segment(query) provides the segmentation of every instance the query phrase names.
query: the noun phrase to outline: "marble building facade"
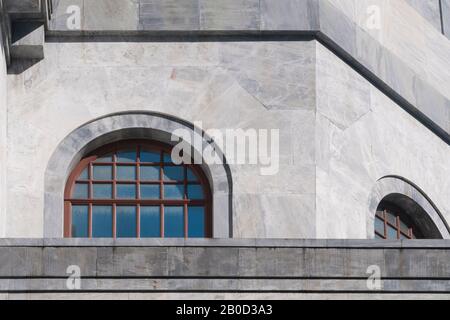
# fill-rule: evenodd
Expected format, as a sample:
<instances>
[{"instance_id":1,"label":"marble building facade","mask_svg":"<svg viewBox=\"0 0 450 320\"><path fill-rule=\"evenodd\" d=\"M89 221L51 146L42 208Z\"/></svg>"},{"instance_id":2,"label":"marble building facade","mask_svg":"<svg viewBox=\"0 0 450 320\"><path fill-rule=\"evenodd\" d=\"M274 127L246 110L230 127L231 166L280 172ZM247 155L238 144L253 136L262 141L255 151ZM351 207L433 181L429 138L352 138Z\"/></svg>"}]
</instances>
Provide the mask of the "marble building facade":
<instances>
[{"instance_id":1,"label":"marble building facade","mask_svg":"<svg viewBox=\"0 0 450 320\"><path fill-rule=\"evenodd\" d=\"M93 0L13 1L3 0L1 9L2 53L0 64L0 239L0 298L101 298L113 295L124 298L263 298L448 297L450 266L448 262L450 207L450 0L183 0ZM261 165L228 163L203 167L212 193L212 239L77 239L64 237L64 189L71 171L89 153L106 144L127 139L153 139L169 144L168 135L177 128L191 128L201 121L203 129L279 129L279 171L273 175L261 175ZM421 231L417 240L376 239L376 212L386 198ZM79 265L83 276L81 290L73 291L66 288L68 265ZM383 287L367 288L368 267L379 265Z\"/></svg>"}]
</instances>

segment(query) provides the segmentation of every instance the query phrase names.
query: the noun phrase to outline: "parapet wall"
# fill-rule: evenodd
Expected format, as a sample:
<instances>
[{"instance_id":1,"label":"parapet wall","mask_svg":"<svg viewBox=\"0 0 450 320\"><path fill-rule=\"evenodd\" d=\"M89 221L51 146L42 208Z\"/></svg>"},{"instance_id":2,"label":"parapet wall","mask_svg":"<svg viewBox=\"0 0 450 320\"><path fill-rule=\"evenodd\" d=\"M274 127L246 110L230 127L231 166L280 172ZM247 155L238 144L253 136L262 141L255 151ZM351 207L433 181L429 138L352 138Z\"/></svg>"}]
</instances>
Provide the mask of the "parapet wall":
<instances>
[{"instance_id":1,"label":"parapet wall","mask_svg":"<svg viewBox=\"0 0 450 320\"><path fill-rule=\"evenodd\" d=\"M449 270L450 248L448 241L410 241L406 242L291 240L123 240L35 240L31 239L13 240L0 240L0 256L3 262L0 268L0 293L8 293L4 298L13 298L15 294L31 294L38 298L51 293L53 298L66 297L70 294L82 294L96 298L107 297L107 293L128 294L157 294L161 297L169 293L190 294L192 299L203 294L246 294L246 298L257 298L259 293L274 298L287 298L295 294L315 293L319 298L331 298L340 294L359 294L367 298L373 296L406 297L410 294L426 293L439 298L450 297ZM80 286L74 286L69 278L80 275L81 279Z\"/></svg>"}]
</instances>

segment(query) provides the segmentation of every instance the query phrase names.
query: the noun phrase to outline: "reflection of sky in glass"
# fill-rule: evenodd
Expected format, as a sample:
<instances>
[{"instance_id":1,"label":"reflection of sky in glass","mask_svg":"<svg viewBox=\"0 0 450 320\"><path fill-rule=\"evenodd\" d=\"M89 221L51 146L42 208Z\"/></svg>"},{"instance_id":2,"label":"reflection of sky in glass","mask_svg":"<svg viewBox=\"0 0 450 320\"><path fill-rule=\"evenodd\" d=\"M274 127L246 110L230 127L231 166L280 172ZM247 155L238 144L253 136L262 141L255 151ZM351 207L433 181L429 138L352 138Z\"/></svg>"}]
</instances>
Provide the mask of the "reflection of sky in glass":
<instances>
[{"instance_id":1,"label":"reflection of sky in glass","mask_svg":"<svg viewBox=\"0 0 450 320\"><path fill-rule=\"evenodd\" d=\"M205 237L205 221L204 208L202 207L188 207L188 237Z\"/></svg>"},{"instance_id":2,"label":"reflection of sky in glass","mask_svg":"<svg viewBox=\"0 0 450 320\"><path fill-rule=\"evenodd\" d=\"M118 165L116 171L117 169L116 173L117 177L116 178L117 180L128 181L136 180L136 167L134 166L122 166Z\"/></svg>"},{"instance_id":3,"label":"reflection of sky in glass","mask_svg":"<svg viewBox=\"0 0 450 320\"><path fill-rule=\"evenodd\" d=\"M116 194L117 198L122 199L135 199L136 197L136 185L134 184L118 184L116 185L117 189L117 193Z\"/></svg>"},{"instance_id":4,"label":"reflection of sky in glass","mask_svg":"<svg viewBox=\"0 0 450 320\"><path fill-rule=\"evenodd\" d=\"M163 162L166 163L172 163L172 161L171 154L165 153L164 152L163 158Z\"/></svg>"},{"instance_id":5,"label":"reflection of sky in glass","mask_svg":"<svg viewBox=\"0 0 450 320\"><path fill-rule=\"evenodd\" d=\"M76 205L72 206L72 237L77 238L84 237L88 237L88 206L86 205Z\"/></svg>"},{"instance_id":6,"label":"reflection of sky in glass","mask_svg":"<svg viewBox=\"0 0 450 320\"><path fill-rule=\"evenodd\" d=\"M93 179L96 180L112 180L112 166L99 166L97 165L93 167Z\"/></svg>"},{"instance_id":7,"label":"reflection of sky in glass","mask_svg":"<svg viewBox=\"0 0 450 320\"><path fill-rule=\"evenodd\" d=\"M140 169L140 178L141 180L152 181L156 181L160 179L160 167L158 166L141 166Z\"/></svg>"},{"instance_id":8,"label":"reflection of sky in glass","mask_svg":"<svg viewBox=\"0 0 450 320\"><path fill-rule=\"evenodd\" d=\"M159 152L155 152L149 151L141 150L140 157L140 162L151 162L155 163L155 162L159 163L160 161L160 154Z\"/></svg>"},{"instance_id":9,"label":"reflection of sky in glass","mask_svg":"<svg viewBox=\"0 0 450 320\"><path fill-rule=\"evenodd\" d=\"M390 239L397 239L397 230L393 228L388 225L387 226L387 238Z\"/></svg>"},{"instance_id":10,"label":"reflection of sky in glass","mask_svg":"<svg viewBox=\"0 0 450 320\"><path fill-rule=\"evenodd\" d=\"M140 206L140 227L141 237L161 237L160 230L160 206Z\"/></svg>"},{"instance_id":11,"label":"reflection of sky in glass","mask_svg":"<svg viewBox=\"0 0 450 320\"><path fill-rule=\"evenodd\" d=\"M77 178L80 180L88 180L89 176L88 178L88 168L85 168L81 173L79 177Z\"/></svg>"},{"instance_id":12,"label":"reflection of sky in glass","mask_svg":"<svg viewBox=\"0 0 450 320\"><path fill-rule=\"evenodd\" d=\"M189 199L199 200L204 198L203 189L201 185L188 185L187 190Z\"/></svg>"},{"instance_id":13,"label":"reflection of sky in glass","mask_svg":"<svg viewBox=\"0 0 450 320\"><path fill-rule=\"evenodd\" d=\"M375 220L375 230L382 235L384 235L384 221L381 220L377 218Z\"/></svg>"},{"instance_id":14,"label":"reflection of sky in glass","mask_svg":"<svg viewBox=\"0 0 450 320\"><path fill-rule=\"evenodd\" d=\"M164 178L165 181L169 180L183 181L184 179L184 167L182 166L167 166L163 168Z\"/></svg>"},{"instance_id":15,"label":"reflection of sky in glass","mask_svg":"<svg viewBox=\"0 0 450 320\"><path fill-rule=\"evenodd\" d=\"M92 236L97 238L106 237L112 237L112 206L92 206Z\"/></svg>"},{"instance_id":16,"label":"reflection of sky in glass","mask_svg":"<svg viewBox=\"0 0 450 320\"><path fill-rule=\"evenodd\" d=\"M183 199L184 197L184 185L180 184L178 185L164 185L164 198L167 199Z\"/></svg>"},{"instance_id":17,"label":"reflection of sky in glass","mask_svg":"<svg viewBox=\"0 0 450 320\"><path fill-rule=\"evenodd\" d=\"M117 162L123 162L121 163L128 162L136 162L136 151L121 151L117 152Z\"/></svg>"},{"instance_id":18,"label":"reflection of sky in glass","mask_svg":"<svg viewBox=\"0 0 450 320\"><path fill-rule=\"evenodd\" d=\"M76 183L75 186L72 197L75 199L87 199L88 197L88 184L78 183Z\"/></svg>"},{"instance_id":19,"label":"reflection of sky in glass","mask_svg":"<svg viewBox=\"0 0 450 320\"><path fill-rule=\"evenodd\" d=\"M96 199L111 199L112 197L112 185L110 184L93 184L93 197Z\"/></svg>"},{"instance_id":20,"label":"reflection of sky in glass","mask_svg":"<svg viewBox=\"0 0 450 320\"><path fill-rule=\"evenodd\" d=\"M164 206L164 233L165 237L184 237L184 222L183 207L172 207Z\"/></svg>"},{"instance_id":21,"label":"reflection of sky in glass","mask_svg":"<svg viewBox=\"0 0 450 320\"><path fill-rule=\"evenodd\" d=\"M136 237L137 218L136 217L136 207L132 206L117 206L116 209L117 237L128 238Z\"/></svg>"},{"instance_id":22,"label":"reflection of sky in glass","mask_svg":"<svg viewBox=\"0 0 450 320\"><path fill-rule=\"evenodd\" d=\"M160 197L160 186L158 185L152 185L142 184L140 185L141 191L141 198L144 199L159 199Z\"/></svg>"},{"instance_id":23,"label":"reflection of sky in glass","mask_svg":"<svg viewBox=\"0 0 450 320\"><path fill-rule=\"evenodd\" d=\"M187 177L188 181L196 181L198 180L196 176L192 170L188 168L187 169Z\"/></svg>"}]
</instances>

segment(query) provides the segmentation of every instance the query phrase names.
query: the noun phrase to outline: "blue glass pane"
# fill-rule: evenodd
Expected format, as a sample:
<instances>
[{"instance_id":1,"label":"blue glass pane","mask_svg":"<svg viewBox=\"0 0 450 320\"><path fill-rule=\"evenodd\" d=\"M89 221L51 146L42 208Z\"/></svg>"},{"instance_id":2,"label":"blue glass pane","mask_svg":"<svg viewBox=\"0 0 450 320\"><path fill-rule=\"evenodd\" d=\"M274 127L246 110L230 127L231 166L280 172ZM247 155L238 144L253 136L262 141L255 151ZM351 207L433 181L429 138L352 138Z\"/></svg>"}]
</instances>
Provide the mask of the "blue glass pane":
<instances>
[{"instance_id":1,"label":"blue glass pane","mask_svg":"<svg viewBox=\"0 0 450 320\"><path fill-rule=\"evenodd\" d=\"M198 178L197 177L191 169L187 168L187 177L188 181L198 181Z\"/></svg>"},{"instance_id":2,"label":"blue glass pane","mask_svg":"<svg viewBox=\"0 0 450 320\"><path fill-rule=\"evenodd\" d=\"M117 162L136 162L136 151L121 151L117 153Z\"/></svg>"},{"instance_id":3,"label":"blue glass pane","mask_svg":"<svg viewBox=\"0 0 450 320\"><path fill-rule=\"evenodd\" d=\"M87 180L89 179L88 174L88 168L85 168L81 173L79 177L78 176L78 180Z\"/></svg>"},{"instance_id":4,"label":"blue glass pane","mask_svg":"<svg viewBox=\"0 0 450 320\"><path fill-rule=\"evenodd\" d=\"M160 228L160 207L150 206L141 206L140 217L140 225L141 237L161 237Z\"/></svg>"},{"instance_id":5,"label":"blue glass pane","mask_svg":"<svg viewBox=\"0 0 450 320\"><path fill-rule=\"evenodd\" d=\"M384 235L384 221L381 220L377 218L375 218L375 232L376 230L379 234Z\"/></svg>"},{"instance_id":6,"label":"blue glass pane","mask_svg":"<svg viewBox=\"0 0 450 320\"><path fill-rule=\"evenodd\" d=\"M180 184L176 185L164 185L164 198L167 199L183 199L184 197L184 185Z\"/></svg>"},{"instance_id":7,"label":"blue glass pane","mask_svg":"<svg viewBox=\"0 0 450 320\"><path fill-rule=\"evenodd\" d=\"M88 197L88 184L84 183L76 183L74 188L73 195L72 197L75 199L87 199Z\"/></svg>"},{"instance_id":8,"label":"blue glass pane","mask_svg":"<svg viewBox=\"0 0 450 320\"><path fill-rule=\"evenodd\" d=\"M163 162L166 163L172 163L172 161L171 154L165 153L163 155Z\"/></svg>"},{"instance_id":9,"label":"blue glass pane","mask_svg":"<svg viewBox=\"0 0 450 320\"><path fill-rule=\"evenodd\" d=\"M146 181L155 181L160 180L160 167L158 166L141 166L140 169L140 179Z\"/></svg>"},{"instance_id":10,"label":"blue glass pane","mask_svg":"<svg viewBox=\"0 0 450 320\"><path fill-rule=\"evenodd\" d=\"M112 185L110 184L93 184L93 195L94 199L111 199L112 197Z\"/></svg>"},{"instance_id":11,"label":"blue glass pane","mask_svg":"<svg viewBox=\"0 0 450 320\"><path fill-rule=\"evenodd\" d=\"M393 228L388 225L387 228L387 238L390 239L397 239L397 230Z\"/></svg>"},{"instance_id":12,"label":"blue glass pane","mask_svg":"<svg viewBox=\"0 0 450 320\"><path fill-rule=\"evenodd\" d=\"M72 206L72 237L78 238L87 237L88 237L88 206L86 205L76 205Z\"/></svg>"},{"instance_id":13,"label":"blue glass pane","mask_svg":"<svg viewBox=\"0 0 450 320\"><path fill-rule=\"evenodd\" d=\"M111 162L113 161L112 156L112 154L108 154L97 158L95 161L96 162Z\"/></svg>"},{"instance_id":14,"label":"blue glass pane","mask_svg":"<svg viewBox=\"0 0 450 320\"><path fill-rule=\"evenodd\" d=\"M117 233L117 237L122 238L131 238L136 237L137 220L136 215L136 207L132 206L117 206L116 211Z\"/></svg>"},{"instance_id":15,"label":"blue glass pane","mask_svg":"<svg viewBox=\"0 0 450 320\"><path fill-rule=\"evenodd\" d=\"M170 207L164 206L164 237L184 237L184 220L183 207Z\"/></svg>"},{"instance_id":16,"label":"blue glass pane","mask_svg":"<svg viewBox=\"0 0 450 320\"><path fill-rule=\"evenodd\" d=\"M117 195L116 193L117 198L122 199L135 199L136 197L136 185L134 184L117 184Z\"/></svg>"},{"instance_id":17,"label":"blue glass pane","mask_svg":"<svg viewBox=\"0 0 450 320\"><path fill-rule=\"evenodd\" d=\"M117 166L117 170L116 172L117 176L117 180L128 181L136 180L136 167L134 166Z\"/></svg>"},{"instance_id":18,"label":"blue glass pane","mask_svg":"<svg viewBox=\"0 0 450 320\"><path fill-rule=\"evenodd\" d=\"M142 184L140 185L141 191L140 189L141 194L140 194L142 199L159 199L160 197L160 186L158 185L152 185Z\"/></svg>"},{"instance_id":19,"label":"blue glass pane","mask_svg":"<svg viewBox=\"0 0 450 320\"><path fill-rule=\"evenodd\" d=\"M204 199L204 195L202 186L200 185L188 185L187 187L188 197L189 199L193 199L197 200Z\"/></svg>"},{"instance_id":20,"label":"blue glass pane","mask_svg":"<svg viewBox=\"0 0 450 320\"><path fill-rule=\"evenodd\" d=\"M205 217L204 208L202 207L188 207L188 237L205 237Z\"/></svg>"},{"instance_id":21,"label":"blue glass pane","mask_svg":"<svg viewBox=\"0 0 450 320\"><path fill-rule=\"evenodd\" d=\"M141 150L140 157L140 162L145 162L160 163L161 159L160 153L158 152L149 151Z\"/></svg>"},{"instance_id":22,"label":"blue glass pane","mask_svg":"<svg viewBox=\"0 0 450 320\"><path fill-rule=\"evenodd\" d=\"M112 206L92 206L92 236L98 238L107 238L112 237L112 227L113 223L112 214Z\"/></svg>"},{"instance_id":23,"label":"blue glass pane","mask_svg":"<svg viewBox=\"0 0 450 320\"><path fill-rule=\"evenodd\" d=\"M182 166L166 166L163 168L163 172L164 180L169 180L183 181L184 179L184 167Z\"/></svg>"},{"instance_id":24,"label":"blue glass pane","mask_svg":"<svg viewBox=\"0 0 450 320\"><path fill-rule=\"evenodd\" d=\"M96 180L112 180L112 166L99 166L97 165L93 167L93 179Z\"/></svg>"}]
</instances>

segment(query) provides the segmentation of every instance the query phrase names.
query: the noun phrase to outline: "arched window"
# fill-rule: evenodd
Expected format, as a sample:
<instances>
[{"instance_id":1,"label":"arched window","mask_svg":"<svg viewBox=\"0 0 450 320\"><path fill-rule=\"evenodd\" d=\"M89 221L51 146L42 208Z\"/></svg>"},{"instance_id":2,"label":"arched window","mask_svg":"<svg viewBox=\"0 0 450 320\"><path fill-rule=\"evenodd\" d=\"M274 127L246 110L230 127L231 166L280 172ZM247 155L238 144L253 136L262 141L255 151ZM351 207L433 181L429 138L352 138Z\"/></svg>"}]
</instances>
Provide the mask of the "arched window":
<instances>
[{"instance_id":1,"label":"arched window","mask_svg":"<svg viewBox=\"0 0 450 320\"><path fill-rule=\"evenodd\" d=\"M380 239L411 239L422 238L419 228L416 227L412 221L402 209L392 204L386 202L382 202L377 210L375 218L375 238Z\"/></svg>"},{"instance_id":2,"label":"arched window","mask_svg":"<svg viewBox=\"0 0 450 320\"><path fill-rule=\"evenodd\" d=\"M136 238L159 237L212 237L211 194L207 178L198 165L175 165L171 160L171 147L157 142L145 141L125 141L106 146L90 154L79 162L68 179L65 191L65 212L64 233L65 237L97 238Z\"/></svg>"}]
</instances>

